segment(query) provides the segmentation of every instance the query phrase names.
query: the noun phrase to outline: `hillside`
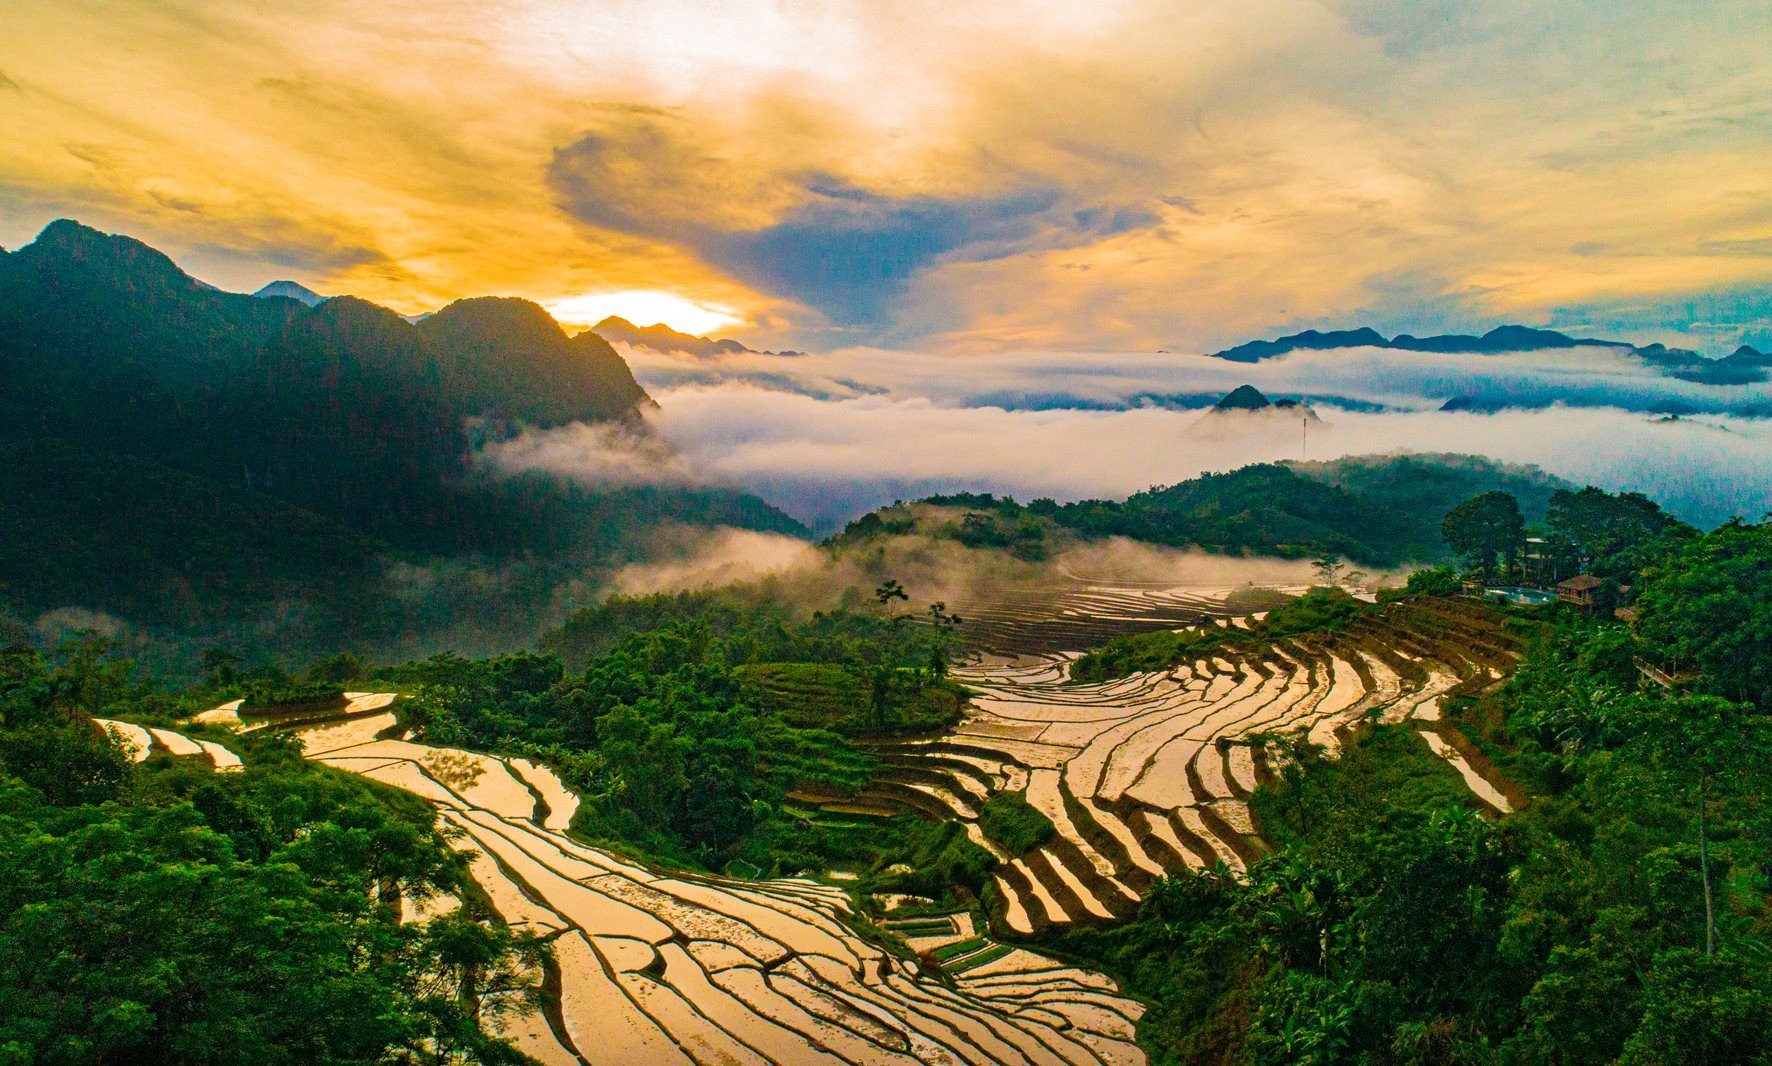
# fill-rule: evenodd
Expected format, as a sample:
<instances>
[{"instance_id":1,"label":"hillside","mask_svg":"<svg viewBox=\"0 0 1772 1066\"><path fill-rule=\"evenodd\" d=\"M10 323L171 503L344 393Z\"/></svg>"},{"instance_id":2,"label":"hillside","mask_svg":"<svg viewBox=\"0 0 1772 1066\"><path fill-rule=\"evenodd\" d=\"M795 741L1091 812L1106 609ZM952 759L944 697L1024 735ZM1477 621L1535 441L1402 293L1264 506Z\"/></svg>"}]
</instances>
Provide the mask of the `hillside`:
<instances>
[{"instance_id":1,"label":"hillside","mask_svg":"<svg viewBox=\"0 0 1772 1066\"><path fill-rule=\"evenodd\" d=\"M137 241L61 220L24 248L0 255L0 497L9 536L0 548L0 608L28 615L59 608L103 611L133 624L258 642L357 641L402 633L423 645L423 633L477 613L494 613L508 625L545 616L559 589L594 581L614 567L641 558L660 524L726 525L800 534L800 524L754 497L728 489L575 486L540 474L498 479L475 469L471 449L479 442L575 421L621 422L640 434L650 400L614 349L592 333L569 337L541 308L524 300L461 300L416 325L387 309L347 295L309 302L290 290L252 296L221 292L188 276L165 255ZM431 577L403 600L382 582L394 563L425 574L458 557L465 574L486 574L458 590ZM532 629L502 639L530 640Z\"/></svg>"},{"instance_id":2,"label":"hillside","mask_svg":"<svg viewBox=\"0 0 1772 1066\"><path fill-rule=\"evenodd\" d=\"M1172 547L1197 547L1224 554L1303 558L1328 550L1370 567L1446 561L1451 554L1440 533L1440 522L1453 505L1486 491L1503 491L1516 495L1529 522L1542 518L1552 492L1568 485L1536 469L1506 466L1478 457L1448 455L1403 455L1353 458L1317 463L1257 464L1138 493L1123 501L1090 500L1064 504L1042 499L1026 504L982 494L939 495L922 502L938 510L891 507L856 520L833 541L853 546L883 534L918 532L956 540L969 547L1004 548L1025 559L1045 558L1069 539L1117 536Z\"/></svg>"},{"instance_id":3,"label":"hillside","mask_svg":"<svg viewBox=\"0 0 1772 1066\"><path fill-rule=\"evenodd\" d=\"M334 621L370 606L385 545L337 523L268 496L193 476L140 458L87 452L58 441L0 445L0 520L7 532L0 540L0 600L31 614L74 604L152 626L211 625L274 611L277 605L299 601L324 611Z\"/></svg>"},{"instance_id":4,"label":"hillside","mask_svg":"<svg viewBox=\"0 0 1772 1066\"><path fill-rule=\"evenodd\" d=\"M462 301L417 327L387 309L347 296L314 305L219 292L189 277L164 255L136 241L63 221L50 224L33 244L0 258L0 440L62 439L83 447L146 458L187 472L270 494L396 540L436 541L451 523L448 482L462 474L468 449L466 419L485 418L541 426L632 417L647 399L613 349L594 336L569 340L538 306L520 301Z\"/></svg>"}]
</instances>

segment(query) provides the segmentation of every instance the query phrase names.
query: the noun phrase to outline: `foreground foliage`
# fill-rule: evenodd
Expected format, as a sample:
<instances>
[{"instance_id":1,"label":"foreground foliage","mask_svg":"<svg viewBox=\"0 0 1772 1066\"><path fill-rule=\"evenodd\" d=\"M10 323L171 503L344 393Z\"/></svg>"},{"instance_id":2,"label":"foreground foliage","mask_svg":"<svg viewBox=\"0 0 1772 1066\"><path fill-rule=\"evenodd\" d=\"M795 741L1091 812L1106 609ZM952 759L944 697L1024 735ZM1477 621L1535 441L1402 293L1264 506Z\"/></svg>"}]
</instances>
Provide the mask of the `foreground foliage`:
<instances>
[{"instance_id":1,"label":"foreground foliage","mask_svg":"<svg viewBox=\"0 0 1772 1066\"><path fill-rule=\"evenodd\" d=\"M295 750L275 739L253 744L243 773L218 775L202 760L153 759L137 768L90 721L88 710L128 713L145 698L113 664L96 669L89 654L58 670L28 652L0 656L0 1062L369 1062L440 1055L487 1063L523 1061L509 1046L486 1035L480 1024L527 993L526 970L539 962L540 945L465 914L402 926L398 900L469 889L458 861L433 829L433 813L418 799L304 762Z\"/></svg>"}]
</instances>

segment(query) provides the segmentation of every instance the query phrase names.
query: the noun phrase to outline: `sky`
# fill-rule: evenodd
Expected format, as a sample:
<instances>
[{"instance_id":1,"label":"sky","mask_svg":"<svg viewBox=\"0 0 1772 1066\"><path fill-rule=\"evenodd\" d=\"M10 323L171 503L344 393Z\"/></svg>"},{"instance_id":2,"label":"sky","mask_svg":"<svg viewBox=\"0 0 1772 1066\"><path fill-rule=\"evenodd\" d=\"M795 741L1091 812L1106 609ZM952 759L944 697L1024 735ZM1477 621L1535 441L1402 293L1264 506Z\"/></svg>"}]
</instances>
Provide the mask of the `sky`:
<instances>
[{"instance_id":1,"label":"sky","mask_svg":"<svg viewBox=\"0 0 1772 1066\"><path fill-rule=\"evenodd\" d=\"M0 244L15 248L57 216L145 239L212 284L248 291L279 277L414 313L472 294L525 295L580 326L611 312L780 350L910 349L937 353L1209 351L1255 336L1359 324L1420 334L1517 322L1726 352L1742 341L1772 348L1772 13L1765 0L928 0L857 3L684 0L303 0L8 0L0 17Z\"/></svg>"}]
</instances>

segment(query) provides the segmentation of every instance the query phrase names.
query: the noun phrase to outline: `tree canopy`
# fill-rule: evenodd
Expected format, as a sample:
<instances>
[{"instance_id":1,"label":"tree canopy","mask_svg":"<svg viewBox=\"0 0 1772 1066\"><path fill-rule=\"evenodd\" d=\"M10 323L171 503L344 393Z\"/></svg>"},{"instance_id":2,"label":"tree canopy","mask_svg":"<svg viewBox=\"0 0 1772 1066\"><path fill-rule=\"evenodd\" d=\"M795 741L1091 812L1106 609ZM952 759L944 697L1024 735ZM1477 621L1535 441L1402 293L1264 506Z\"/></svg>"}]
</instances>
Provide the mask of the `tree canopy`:
<instances>
[{"instance_id":1,"label":"tree canopy","mask_svg":"<svg viewBox=\"0 0 1772 1066\"><path fill-rule=\"evenodd\" d=\"M1442 527L1446 543L1477 568L1485 570L1508 569L1517 559L1523 546L1525 526L1516 498L1505 492L1494 491L1481 494L1461 503L1446 514Z\"/></svg>"}]
</instances>

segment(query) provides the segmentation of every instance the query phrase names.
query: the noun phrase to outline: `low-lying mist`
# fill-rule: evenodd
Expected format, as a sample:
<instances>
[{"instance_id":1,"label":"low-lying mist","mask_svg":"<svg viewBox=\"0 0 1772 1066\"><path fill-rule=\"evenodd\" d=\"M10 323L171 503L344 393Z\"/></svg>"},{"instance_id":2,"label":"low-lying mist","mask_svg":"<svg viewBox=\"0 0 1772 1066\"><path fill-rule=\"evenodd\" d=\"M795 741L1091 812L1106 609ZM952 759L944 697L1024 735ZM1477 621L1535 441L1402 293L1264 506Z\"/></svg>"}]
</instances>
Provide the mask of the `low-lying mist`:
<instances>
[{"instance_id":1,"label":"low-lying mist","mask_svg":"<svg viewBox=\"0 0 1772 1066\"><path fill-rule=\"evenodd\" d=\"M1155 407L1107 410L943 406L926 397L863 396L823 398L741 382L659 389L656 431L672 450L662 459L655 444L634 452L611 451L623 443L574 426L528 435L502 446L522 458L523 469L548 468L593 482L612 470L625 479L654 472L659 479L742 486L823 532L887 502L958 490L1060 499L1119 498L1146 488L1258 462L1404 452L1478 454L1509 463L1533 464L1576 483L1647 493L1687 520L1709 527L1736 515L1752 519L1772 509L1772 421L1724 416L1670 419L1611 408L1556 408L1494 412L1356 411L1320 405L1322 420L1304 427L1284 418L1221 416Z\"/></svg>"},{"instance_id":2,"label":"low-lying mist","mask_svg":"<svg viewBox=\"0 0 1772 1066\"><path fill-rule=\"evenodd\" d=\"M1094 541L1059 540L1049 557L1028 560L1001 549L968 547L946 537L920 532L857 542L814 545L791 538L727 529L701 530L678 530L655 562L630 566L619 572L609 591L626 594L669 593L733 586L734 594L788 603L808 612L867 603L884 580L898 580L911 599L900 610L922 611L939 601L954 609L1009 589L1088 585L1147 584L1189 588L1280 587L1307 585L1314 580L1311 564L1301 560L1226 557L1194 549L1175 549L1115 537ZM1367 580L1386 580L1396 576L1371 574Z\"/></svg>"}]
</instances>

